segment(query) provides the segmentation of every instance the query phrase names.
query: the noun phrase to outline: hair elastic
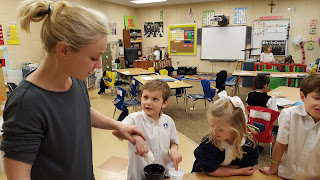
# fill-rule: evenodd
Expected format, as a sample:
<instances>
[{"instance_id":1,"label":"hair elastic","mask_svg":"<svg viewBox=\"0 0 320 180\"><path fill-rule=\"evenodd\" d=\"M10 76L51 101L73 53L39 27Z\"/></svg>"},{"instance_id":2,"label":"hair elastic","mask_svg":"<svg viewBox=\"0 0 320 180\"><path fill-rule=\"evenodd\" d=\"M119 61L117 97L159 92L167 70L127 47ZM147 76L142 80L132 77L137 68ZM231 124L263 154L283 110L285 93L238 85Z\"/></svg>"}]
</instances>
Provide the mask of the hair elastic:
<instances>
[{"instance_id":1,"label":"hair elastic","mask_svg":"<svg viewBox=\"0 0 320 180\"><path fill-rule=\"evenodd\" d=\"M49 14L50 10L50 3L47 10L47 14Z\"/></svg>"}]
</instances>

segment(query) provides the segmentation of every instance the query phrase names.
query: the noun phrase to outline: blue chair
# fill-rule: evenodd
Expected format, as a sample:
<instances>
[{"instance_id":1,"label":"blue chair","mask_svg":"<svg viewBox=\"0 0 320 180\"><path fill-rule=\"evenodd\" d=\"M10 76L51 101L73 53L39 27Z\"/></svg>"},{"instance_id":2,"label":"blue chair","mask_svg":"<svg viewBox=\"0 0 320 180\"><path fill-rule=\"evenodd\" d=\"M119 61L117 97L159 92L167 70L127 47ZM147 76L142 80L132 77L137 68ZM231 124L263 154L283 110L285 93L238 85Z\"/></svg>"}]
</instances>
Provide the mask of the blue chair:
<instances>
[{"instance_id":1,"label":"blue chair","mask_svg":"<svg viewBox=\"0 0 320 180\"><path fill-rule=\"evenodd\" d=\"M113 113L113 118L114 118L116 111L116 109L118 109L122 111L126 108L124 107L131 107L131 106L135 108L135 106L141 105L141 104L138 100L134 99L129 100L125 100L126 92L127 91L120 87L118 87L117 90L117 96L115 100L113 100L113 102L115 106L114 115Z\"/></svg>"},{"instance_id":2,"label":"blue chair","mask_svg":"<svg viewBox=\"0 0 320 180\"><path fill-rule=\"evenodd\" d=\"M210 81L206 80L201 80L201 86L202 84L204 94L188 94L187 96L186 103L187 105L188 98L193 100L193 113L195 109L195 101L201 99L203 99L205 103L205 109L206 107L206 101L212 102L216 92L216 89L210 87ZM187 107L186 110L187 112Z\"/></svg>"},{"instance_id":3,"label":"blue chair","mask_svg":"<svg viewBox=\"0 0 320 180\"><path fill-rule=\"evenodd\" d=\"M129 91L132 97L132 99L136 99L137 95L141 92L140 91L138 88L139 83L138 80L137 80L134 78L133 78L131 86L129 87Z\"/></svg>"}]
</instances>

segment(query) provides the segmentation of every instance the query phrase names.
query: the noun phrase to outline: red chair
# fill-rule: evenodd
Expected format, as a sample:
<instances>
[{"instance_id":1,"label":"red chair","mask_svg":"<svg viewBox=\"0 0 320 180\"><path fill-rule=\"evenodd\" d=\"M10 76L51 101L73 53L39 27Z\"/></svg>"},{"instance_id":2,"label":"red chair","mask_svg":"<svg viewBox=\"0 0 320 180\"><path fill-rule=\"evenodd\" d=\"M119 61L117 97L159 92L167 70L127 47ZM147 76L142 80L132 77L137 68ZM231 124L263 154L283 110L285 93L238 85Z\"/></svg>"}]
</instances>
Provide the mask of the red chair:
<instances>
[{"instance_id":1,"label":"red chair","mask_svg":"<svg viewBox=\"0 0 320 180\"><path fill-rule=\"evenodd\" d=\"M274 110L258 106L249 106L247 107L249 118L249 124L259 128L260 132L261 133L256 134L252 133L253 138L258 142L266 143L270 143L270 157L272 153L273 134L272 131L274 126L274 122L277 120L279 113L278 111L274 111Z\"/></svg>"}]
</instances>

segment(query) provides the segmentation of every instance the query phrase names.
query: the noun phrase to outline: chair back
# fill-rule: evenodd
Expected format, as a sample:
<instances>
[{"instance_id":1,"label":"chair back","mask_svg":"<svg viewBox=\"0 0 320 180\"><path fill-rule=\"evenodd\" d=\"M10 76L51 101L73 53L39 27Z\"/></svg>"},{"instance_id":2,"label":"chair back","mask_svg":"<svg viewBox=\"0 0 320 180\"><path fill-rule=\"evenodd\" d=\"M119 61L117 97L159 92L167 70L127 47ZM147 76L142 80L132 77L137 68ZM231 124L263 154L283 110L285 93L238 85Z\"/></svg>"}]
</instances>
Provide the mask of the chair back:
<instances>
[{"instance_id":1,"label":"chair back","mask_svg":"<svg viewBox=\"0 0 320 180\"><path fill-rule=\"evenodd\" d=\"M155 72L155 71L154 67L149 67L148 70L154 72Z\"/></svg>"},{"instance_id":2,"label":"chair back","mask_svg":"<svg viewBox=\"0 0 320 180\"><path fill-rule=\"evenodd\" d=\"M168 75L168 71L166 69L163 69L159 70L160 75Z\"/></svg>"},{"instance_id":3,"label":"chair back","mask_svg":"<svg viewBox=\"0 0 320 180\"><path fill-rule=\"evenodd\" d=\"M126 68L133 68L133 64L134 60L135 60L139 59L138 52L138 48L136 47L126 47L128 48L124 48L124 56Z\"/></svg>"},{"instance_id":4,"label":"chair back","mask_svg":"<svg viewBox=\"0 0 320 180\"><path fill-rule=\"evenodd\" d=\"M260 133L256 134L252 134L254 139L259 142L266 143L273 143L273 136L272 132L274 124L274 123L277 119L278 118L279 112L268 108L257 106L249 106L247 107L249 118L249 124L259 128L260 129Z\"/></svg>"},{"instance_id":5,"label":"chair back","mask_svg":"<svg viewBox=\"0 0 320 180\"><path fill-rule=\"evenodd\" d=\"M115 107L122 111L124 110L124 99L126 95L126 90L122 89L124 88L118 87L117 90L117 96L115 100L113 101L115 106L117 106Z\"/></svg>"},{"instance_id":6,"label":"chair back","mask_svg":"<svg viewBox=\"0 0 320 180\"><path fill-rule=\"evenodd\" d=\"M106 71L105 76L103 78L105 85L112 88L115 86L116 78L116 72Z\"/></svg>"},{"instance_id":7,"label":"chair back","mask_svg":"<svg viewBox=\"0 0 320 180\"><path fill-rule=\"evenodd\" d=\"M134 78L133 77L132 83L130 87L130 92L134 98L137 96L137 91L138 81Z\"/></svg>"},{"instance_id":8,"label":"chair back","mask_svg":"<svg viewBox=\"0 0 320 180\"><path fill-rule=\"evenodd\" d=\"M205 96L203 96L209 100L209 101L213 101L213 97L215 96L215 89L212 89L210 86L210 81L208 80L201 80L201 85L202 85Z\"/></svg>"},{"instance_id":9,"label":"chair back","mask_svg":"<svg viewBox=\"0 0 320 180\"><path fill-rule=\"evenodd\" d=\"M219 91L218 93L222 91L223 90L225 90L225 86L224 85L226 81L227 77L227 71L225 70L221 70L220 72L216 74L216 88L220 90Z\"/></svg>"},{"instance_id":10,"label":"chair back","mask_svg":"<svg viewBox=\"0 0 320 180\"><path fill-rule=\"evenodd\" d=\"M168 75L171 76L171 75L174 70L175 69L171 66L166 67L164 68L168 71Z\"/></svg>"}]
</instances>

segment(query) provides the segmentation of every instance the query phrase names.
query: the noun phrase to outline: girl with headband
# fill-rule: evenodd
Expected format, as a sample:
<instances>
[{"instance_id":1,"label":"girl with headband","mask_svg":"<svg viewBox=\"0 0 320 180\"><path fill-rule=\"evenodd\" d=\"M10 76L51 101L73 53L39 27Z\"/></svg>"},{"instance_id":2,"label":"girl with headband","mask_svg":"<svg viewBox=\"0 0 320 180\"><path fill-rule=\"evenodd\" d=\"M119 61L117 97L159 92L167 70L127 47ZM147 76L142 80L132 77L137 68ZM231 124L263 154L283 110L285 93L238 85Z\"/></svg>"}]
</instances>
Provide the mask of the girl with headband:
<instances>
[{"instance_id":1,"label":"girl with headband","mask_svg":"<svg viewBox=\"0 0 320 180\"><path fill-rule=\"evenodd\" d=\"M252 175L255 172L254 165L258 163L259 150L251 135L247 133L246 117L243 104L240 98L236 96L232 97L227 96L226 92L224 91L218 94L220 99L211 105L207 113L207 117L208 121L211 126L207 134L205 134L201 144L195 149L194 154L196 159L193 166L192 172L196 172L203 171L209 175L214 176Z\"/></svg>"}]
</instances>

